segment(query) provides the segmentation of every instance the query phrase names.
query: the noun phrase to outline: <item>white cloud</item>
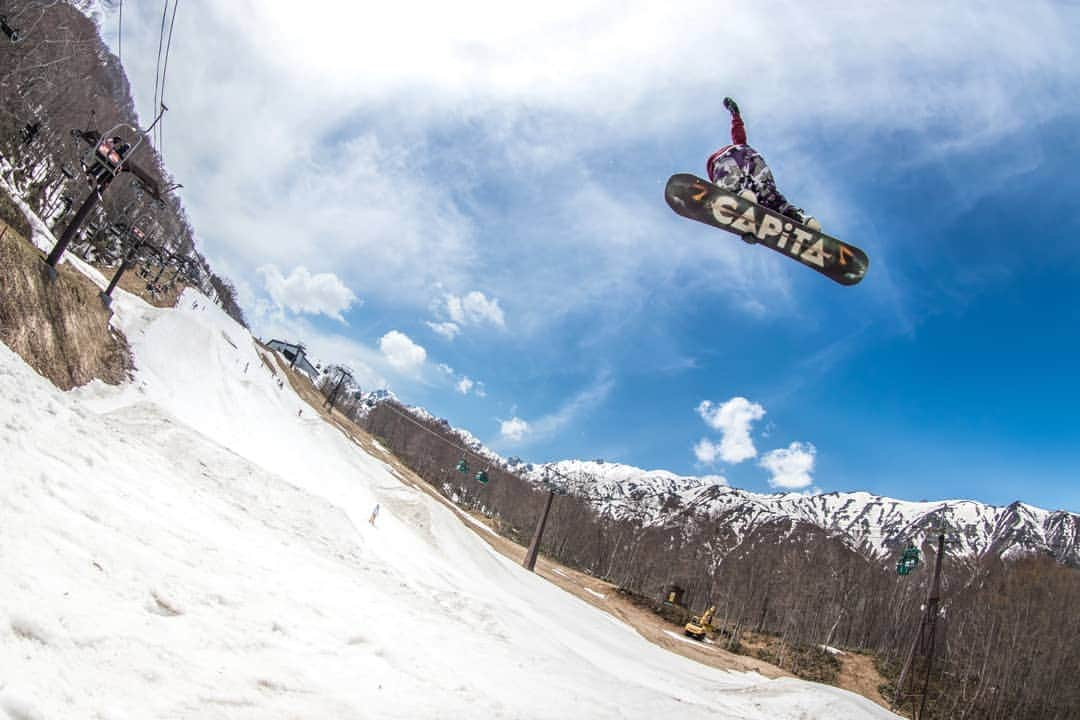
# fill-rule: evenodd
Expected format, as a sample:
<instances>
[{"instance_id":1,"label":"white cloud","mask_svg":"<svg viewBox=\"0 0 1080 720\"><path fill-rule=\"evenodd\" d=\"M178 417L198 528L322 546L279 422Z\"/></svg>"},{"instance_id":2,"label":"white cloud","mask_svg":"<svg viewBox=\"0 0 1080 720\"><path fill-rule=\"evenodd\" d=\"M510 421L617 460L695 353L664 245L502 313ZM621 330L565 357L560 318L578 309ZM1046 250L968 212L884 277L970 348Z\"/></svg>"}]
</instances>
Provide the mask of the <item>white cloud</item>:
<instances>
[{"instance_id":1,"label":"white cloud","mask_svg":"<svg viewBox=\"0 0 1080 720\"><path fill-rule=\"evenodd\" d=\"M815 456L817 451L814 445L810 443L793 442L786 448L781 448L768 452L761 458L759 465L771 473L769 483L772 487L795 490L805 488L813 484L811 474L814 469Z\"/></svg>"},{"instance_id":2,"label":"white cloud","mask_svg":"<svg viewBox=\"0 0 1080 720\"><path fill-rule=\"evenodd\" d=\"M477 291L472 291L461 297L451 294L446 295L445 310L453 322L459 325L477 325L488 323L501 328L505 327L505 317L497 299L486 297L484 293Z\"/></svg>"},{"instance_id":3,"label":"white cloud","mask_svg":"<svg viewBox=\"0 0 1080 720\"><path fill-rule=\"evenodd\" d=\"M264 287L278 308L286 308L297 314L323 314L343 322L342 312L350 307L357 300L355 295L334 273L318 273L313 275L302 265L295 267L288 276L284 276L277 266L272 263L258 267L257 272L264 277Z\"/></svg>"},{"instance_id":4,"label":"white cloud","mask_svg":"<svg viewBox=\"0 0 1080 720\"><path fill-rule=\"evenodd\" d=\"M530 429L529 423L515 416L509 420L502 421L500 424L500 434L503 439L512 442L518 442L522 441Z\"/></svg>"},{"instance_id":5,"label":"white cloud","mask_svg":"<svg viewBox=\"0 0 1080 720\"><path fill-rule=\"evenodd\" d=\"M390 365L402 372L408 374L418 373L426 361L427 354L425 349L411 340L408 336L394 329L382 336L379 341L380 349Z\"/></svg>"},{"instance_id":6,"label":"white cloud","mask_svg":"<svg viewBox=\"0 0 1080 720\"><path fill-rule=\"evenodd\" d=\"M644 315L645 303L679 309L687 293L723 294L750 313L799 307L788 278L806 271L771 253L748 249L673 217L656 194L668 170L696 168L724 136L723 94L732 93L743 105L753 141L773 164L785 193L829 223L844 221L852 191L842 182L821 182L821 164L835 155L881 160L882 138L906 137L904 157L889 152L887 166L917 175L928 162L950 165L958 152L997 147L1024 123L1039 127L1076 113L1080 55L1072 7L1058 2L967 3L828 3L809 6L773 0L716 10L712 3L694 0L679 14L656 2L573 2L531 3L526 7L488 2L381 4L312 0L301 14L285 0L237 3L195 0L199 10L179 13L169 69L170 108L162 124L167 167L186 187L181 193L203 250L239 270L230 277L238 287L258 285L252 267L330 267L341 280L391 312L427 308L448 289L482 288L491 328L501 314L539 356L568 317L588 319L583 334L623 333ZM124 61L143 120L152 116L158 20L150 3L134 3L124 23ZM733 63L698 62L713 55L720 35L730 55L754 58L755 74ZM878 258L868 293L887 294L889 265ZM610 160L628 147L644 149L631 172ZM815 140L823 129L845 136L827 151ZM102 32L114 44L117 12L109 9ZM965 183L965 193L1003 185L996 179ZM791 98L814 98L792 111ZM703 128L702 116L719 122Z\"/></svg>"},{"instance_id":7,"label":"white cloud","mask_svg":"<svg viewBox=\"0 0 1080 720\"><path fill-rule=\"evenodd\" d=\"M460 326L453 322L434 322L428 321L426 324L435 332L449 341L453 341L456 336L460 334L461 330Z\"/></svg>"},{"instance_id":8,"label":"white cloud","mask_svg":"<svg viewBox=\"0 0 1080 720\"><path fill-rule=\"evenodd\" d=\"M735 397L722 404L717 405L707 400L700 403L696 410L709 427L721 432L722 436L719 445L703 438L695 447L695 454L700 462L707 464L715 463L717 459L730 463L738 463L756 456L757 452L750 435L751 425L766 414L765 408L742 397Z\"/></svg>"},{"instance_id":9,"label":"white cloud","mask_svg":"<svg viewBox=\"0 0 1080 720\"><path fill-rule=\"evenodd\" d=\"M707 465L715 464L720 459L721 449L719 443L715 443L706 438L702 438L694 447L694 453L698 462Z\"/></svg>"},{"instance_id":10,"label":"white cloud","mask_svg":"<svg viewBox=\"0 0 1080 720\"><path fill-rule=\"evenodd\" d=\"M817 187L814 163L797 166L791 159L806 143L805 125L850 128L852 153L864 142L914 132L910 156L939 157L961 141L991 146L1020 122L1040 123L1053 114L1074 111L1076 78L1080 57L1061 4L1037 1L971 8L962 3L876 4L853 11L843 2L812 8L772 1L715 12L702 0L677 13L651 2L609 3L591 1L539 3L511 12L496 3L353 4L312 0L299 15L288 2L202 3L198 12L179 13L168 87L179 98L163 121L170 170L188 185L183 194L199 233L247 269L272 260L282 267L326 257L346 281L364 276L366 293L426 305L433 279L460 289L490 278L508 308L537 308L536 317L553 319L581 307L580 300L618 304L681 270L695 270L688 282L731 286L746 308L775 307L768 292L754 292L770 265L718 242L664 252L626 252L641 236L655 244L657 217L673 227L665 208L641 209L640 197L627 197L629 186L652 188L653 177L628 178L603 206L592 204L603 181L585 183L583 193L559 193L553 178L569 178L576 188L597 169L585 157L610 158L604 150L646 140L674 147L677 140L702 137L697 117L724 117L719 92L702 97L700 86L723 87L740 99L768 158L784 157L783 187ZM554 215L535 233L484 244L459 198L509 166L533 187L527 206L541 204ZM124 27L125 61L143 116L151 115L157 35L153 8L136 5ZM733 65L694 62L713 51L719 34L732 54L752 56L759 71L752 79ZM591 276L558 294L523 271L543 267L545 275L564 279L588 266ZM117 13L107 11L102 34L115 43ZM630 235L603 233L597 223L630 225ZM791 113L790 98L808 96L815 100ZM207 127L244 127L244 133L205 133ZM475 147L447 146L447 139L474 138ZM680 162L700 165L709 147ZM1029 113L1022 119L1009 110L1019 104Z\"/></svg>"},{"instance_id":11,"label":"white cloud","mask_svg":"<svg viewBox=\"0 0 1080 720\"><path fill-rule=\"evenodd\" d=\"M486 397L486 392L484 388L484 383L473 379L464 375L458 376L455 370L450 366L444 363L440 363L435 366L437 370L451 380L456 391L463 395L467 395L471 392L478 397Z\"/></svg>"}]
</instances>

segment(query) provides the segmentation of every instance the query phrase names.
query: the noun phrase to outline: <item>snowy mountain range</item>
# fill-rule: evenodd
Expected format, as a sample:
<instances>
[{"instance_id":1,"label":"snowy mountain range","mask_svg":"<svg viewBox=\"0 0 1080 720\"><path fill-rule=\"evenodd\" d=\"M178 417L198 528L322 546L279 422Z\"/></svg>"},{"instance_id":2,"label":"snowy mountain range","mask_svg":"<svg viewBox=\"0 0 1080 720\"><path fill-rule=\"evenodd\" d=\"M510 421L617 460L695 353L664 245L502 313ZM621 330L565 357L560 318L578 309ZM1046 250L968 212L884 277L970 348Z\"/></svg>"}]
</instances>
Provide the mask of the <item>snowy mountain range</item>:
<instances>
[{"instance_id":1,"label":"snowy mountain range","mask_svg":"<svg viewBox=\"0 0 1080 720\"><path fill-rule=\"evenodd\" d=\"M891 555L898 546L910 539L920 543L944 528L953 551L970 556L1032 552L1047 554L1066 564L1080 566L1080 516L1063 511L1049 511L1019 502L1004 506L993 506L970 500L911 502L860 492L836 492L813 495L794 493L772 494L753 493L721 484L710 478L680 476L664 471L648 471L622 464L594 461L566 461L530 467L525 475L538 482L548 470L562 476L555 481L573 493L594 498L603 511L616 516L636 516L653 525L679 524L688 515L721 519L741 536L768 523L808 524L836 535L852 547L879 557Z\"/></svg>"},{"instance_id":2,"label":"snowy mountain range","mask_svg":"<svg viewBox=\"0 0 1080 720\"><path fill-rule=\"evenodd\" d=\"M419 417L442 424L461 439L467 447L535 483L546 483L568 493L591 499L601 513L623 519L636 519L648 525L667 527L702 519L722 520L739 538L768 525L785 525L792 529L816 527L838 538L852 548L881 559L893 556L898 548L910 540L922 544L944 529L952 552L975 557L1031 552L1048 555L1063 563L1080 568L1080 515L1062 511L1049 511L1017 501L1006 506L993 506L971 500L906 501L860 492L834 492L814 495L795 493L761 494L730 487L714 476L682 476L663 470L647 470L614 462L571 460L536 465L503 459L467 431L455 428L422 408L413 407L408 409Z\"/></svg>"}]
</instances>

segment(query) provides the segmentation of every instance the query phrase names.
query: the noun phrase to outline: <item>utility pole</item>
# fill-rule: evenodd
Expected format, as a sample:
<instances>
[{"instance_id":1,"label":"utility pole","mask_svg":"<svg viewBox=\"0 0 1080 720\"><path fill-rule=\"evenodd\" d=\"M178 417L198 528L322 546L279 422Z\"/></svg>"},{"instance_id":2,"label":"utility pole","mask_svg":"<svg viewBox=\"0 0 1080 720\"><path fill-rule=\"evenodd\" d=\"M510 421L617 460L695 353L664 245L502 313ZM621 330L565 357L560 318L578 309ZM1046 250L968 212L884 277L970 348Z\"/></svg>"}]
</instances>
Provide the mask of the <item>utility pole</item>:
<instances>
[{"instance_id":1,"label":"utility pole","mask_svg":"<svg viewBox=\"0 0 1080 720\"><path fill-rule=\"evenodd\" d=\"M568 483L570 479L550 467L545 469L545 474L542 482L548 492L542 513L535 529L533 537L522 565L530 571L534 571L543 534L553 501L554 496L567 494L565 488L557 485L551 481L550 475L554 474Z\"/></svg>"},{"instance_id":2,"label":"utility pole","mask_svg":"<svg viewBox=\"0 0 1080 720\"><path fill-rule=\"evenodd\" d=\"M543 511L534 532L534 534L522 566L531 571L535 571L534 570L543 533L553 500L555 493L554 487L549 487Z\"/></svg>"},{"instance_id":3,"label":"utility pole","mask_svg":"<svg viewBox=\"0 0 1080 720\"><path fill-rule=\"evenodd\" d=\"M929 680L933 663L936 639L936 626L939 613L940 595L940 581L945 545L945 534L942 530L938 536L938 546L933 579L928 592L928 596L918 632L914 639L898 681L892 705L893 710L899 708L903 695L914 695L913 691L905 694L904 689L912 669L916 655L927 657L921 692L921 696L917 711L913 714L914 720L921 718L925 710Z\"/></svg>"}]
</instances>

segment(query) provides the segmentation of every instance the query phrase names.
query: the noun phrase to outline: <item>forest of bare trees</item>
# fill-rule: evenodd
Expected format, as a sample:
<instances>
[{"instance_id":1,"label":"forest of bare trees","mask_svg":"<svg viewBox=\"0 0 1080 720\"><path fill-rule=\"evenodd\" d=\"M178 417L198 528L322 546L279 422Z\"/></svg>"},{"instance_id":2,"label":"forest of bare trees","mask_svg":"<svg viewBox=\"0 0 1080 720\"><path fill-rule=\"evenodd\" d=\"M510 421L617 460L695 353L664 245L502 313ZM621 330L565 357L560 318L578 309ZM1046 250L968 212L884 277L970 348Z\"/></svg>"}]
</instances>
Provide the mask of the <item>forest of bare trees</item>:
<instances>
[{"instance_id":1,"label":"forest of bare trees","mask_svg":"<svg viewBox=\"0 0 1080 720\"><path fill-rule=\"evenodd\" d=\"M139 126L126 77L117 59L105 48L92 21L65 1L50 0L6 0L0 4L0 12L17 32L18 43L0 35L0 173L22 198L59 236L90 190L81 162L90 146L72 132L89 130L103 133L122 123ZM102 201L69 249L90 260L105 264L119 264L125 230L140 218L151 228L151 245L160 252L154 257L189 257L197 263L200 289L217 300L234 319L245 322L231 282L215 274L195 248L194 231L176 194L165 193L157 202L126 174L121 174L102 195ZM174 183L164 168L159 155L148 138L134 151L133 158L162 189Z\"/></svg>"},{"instance_id":2,"label":"forest of bare trees","mask_svg":"<svg viewBox=\"0 0 1080 720\"><path fill-rule=\"evenodd\" d=\"M921 571L900 578L890 564L864 556L816 527L782 523L762 527L742 538L736 537L723 515L708 518L689 513L677 525L649 526L643 520L615 520L581 497L566 495L555 498L541 550L559 561L609 581L632 594L657 599L670 582L685 588L685 604L698 609L715 603L724 642L736 650L745 631L765 632L780 639L780 653L825 645L874 654L887 677L895 678L912 642L927 594L930 571ZM966 718L992 720L1062 720L1080 717L1080 611L1080 573L1044 557L958 558L945 552L937 649L929 686L928 718ZM503 467L489 467L486 486L455 470L463 440L444 422L420 420L400 406L382 403L367 415L365 427L430 484L464 508L485 514L503 535L527 544L547 493ZM927 546L924 567L933 567L935 548ZM466 455L471 468L484 467L483 457ZM926 661L916 661L916 676Z\"/></svg>"}]
</instances>

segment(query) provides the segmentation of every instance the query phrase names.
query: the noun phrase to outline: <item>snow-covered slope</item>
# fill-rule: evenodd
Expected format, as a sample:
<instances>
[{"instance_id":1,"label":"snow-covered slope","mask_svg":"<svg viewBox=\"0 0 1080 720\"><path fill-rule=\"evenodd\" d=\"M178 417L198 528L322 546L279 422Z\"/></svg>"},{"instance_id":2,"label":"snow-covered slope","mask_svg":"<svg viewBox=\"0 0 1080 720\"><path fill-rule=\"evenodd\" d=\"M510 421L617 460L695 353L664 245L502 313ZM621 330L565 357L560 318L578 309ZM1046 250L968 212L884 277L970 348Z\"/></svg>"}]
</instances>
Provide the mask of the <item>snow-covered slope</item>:
<instances>
[{"instance_id":1,"label":"snow-covered slope","mask_svg":"<svg viewBox=\"0 0 1080 720\"><path fill-rule=\"evenodd\" d=\"M398 481L393 469L320 420L263 363L248 333L199 295L187 293L176 310L156 310L120 291L114 320L132 342L137 370L135 380L120 389L97 385L62 394L0 344L0 717L35 718L559 718L572 717L893 718L869 701L832 687L716 671L654 646L617 621L495 553L449 509ZM376 502L383 508L374 525L367 521Z\"/></svg>"}]
</instances>

